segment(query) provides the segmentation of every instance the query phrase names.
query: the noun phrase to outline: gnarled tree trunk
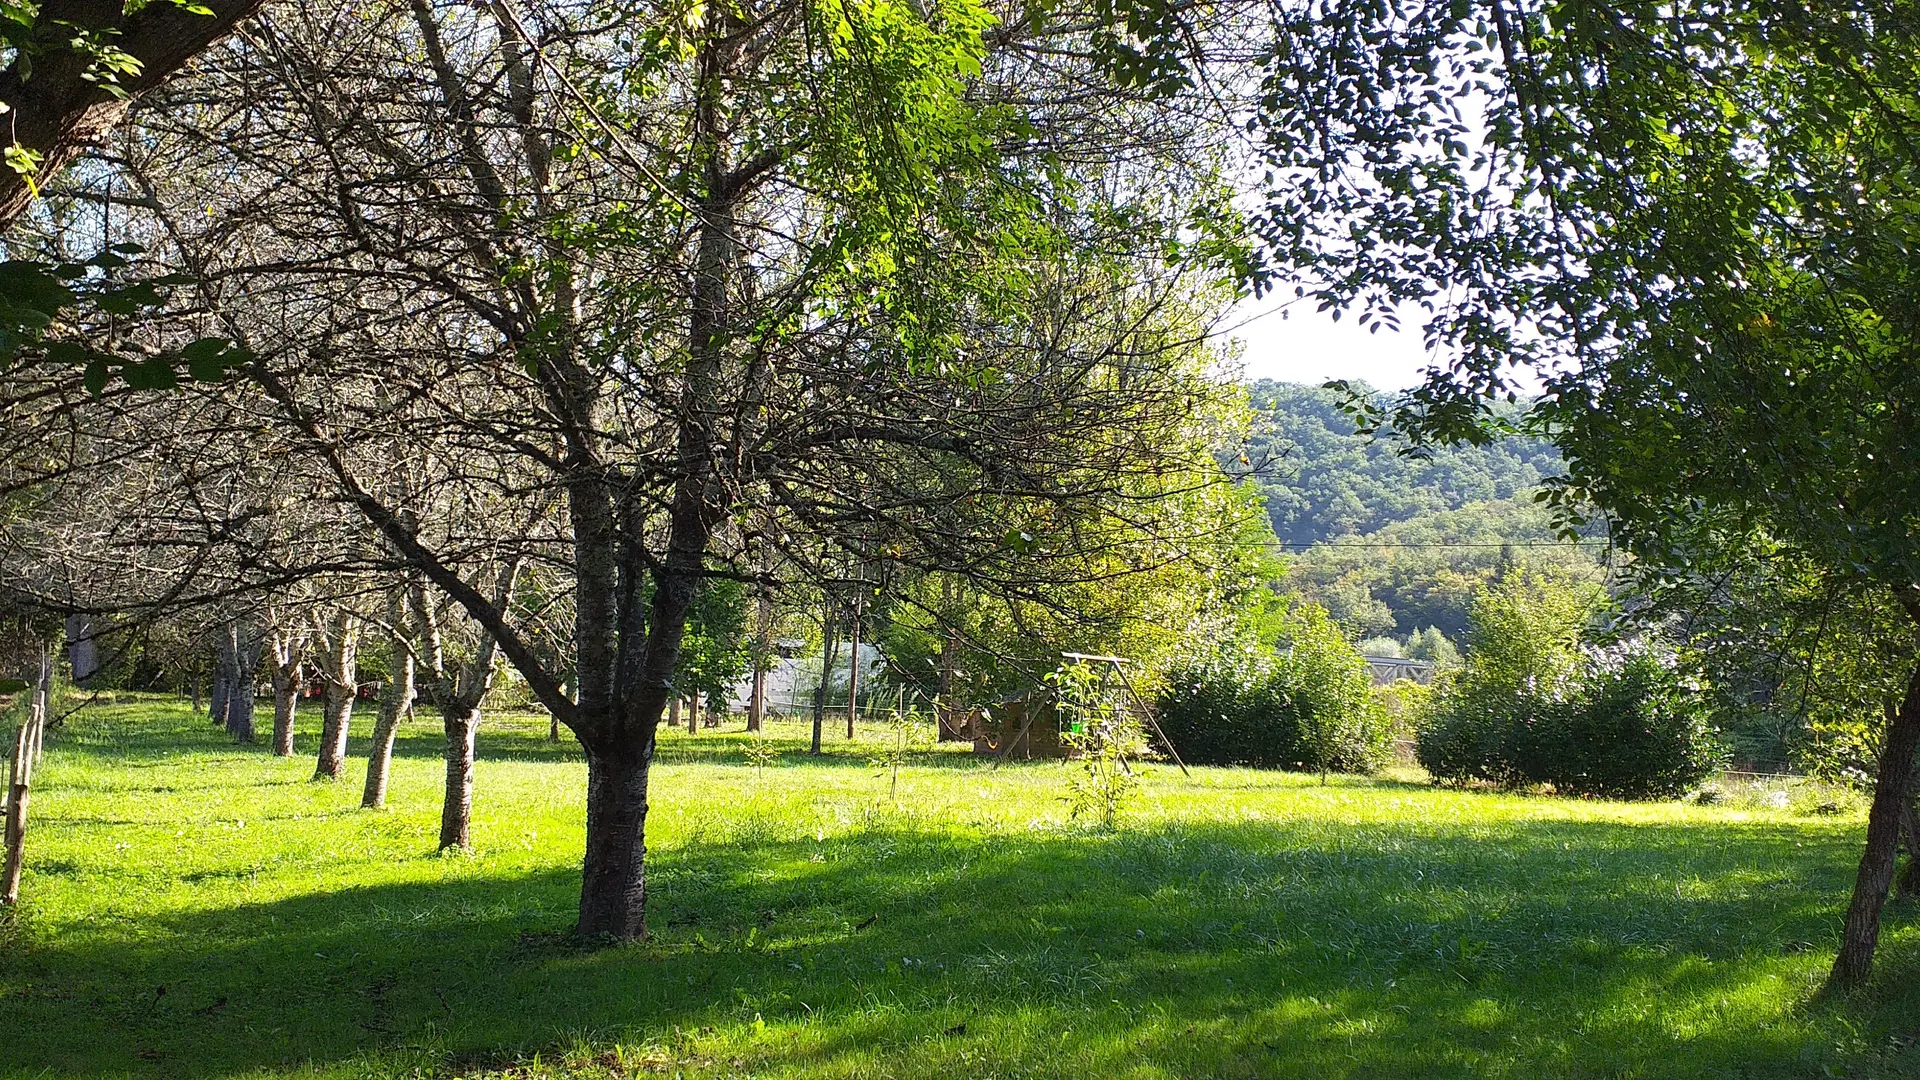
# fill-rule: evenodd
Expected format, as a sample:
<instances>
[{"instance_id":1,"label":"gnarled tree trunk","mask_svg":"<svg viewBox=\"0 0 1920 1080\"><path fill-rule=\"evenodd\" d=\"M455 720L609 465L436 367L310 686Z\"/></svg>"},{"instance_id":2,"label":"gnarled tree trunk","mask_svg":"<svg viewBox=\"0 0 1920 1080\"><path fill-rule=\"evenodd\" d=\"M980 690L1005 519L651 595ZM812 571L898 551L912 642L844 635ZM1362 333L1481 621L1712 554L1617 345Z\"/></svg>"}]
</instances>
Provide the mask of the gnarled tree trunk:
<instances>
[{"instance_id":1,"label":"gnarled tree trunk","mask_svg":"<svg viewBox=\"0 0 1920 1080\"><path fill-rule=\"evenodd\" d=\"M470 826L474 787L476 740L480 717L479 707L461 702L454 702L442 709L445 738L445 784L439 847L443 851L452 848L467 850L471 848Z\"/></svg>"},{"instance_id":2,"label":"gnarled tree trunk","mask_svg":"<svg viewBox=\"0 0 1920 1080\"><path fill-rule=\"evenodd\" d=\"M35 178L14 169L0 170L0 229L6 228L32 204L35 182L44 187L85 145L95 142L124 117L128 101L147 92L262 6L259 0L203 0L196 8L168 3L143 5L91 4L73 0L50 0L28 11L33 41L22 45L36 56L31 67L14 61L0 77L0 98L9 112L9 141L43 157ZM138 62L136 68L110 83L102 77L95 55L76 44L84 40L109 43Z\"/></svg>"},{"instance_id":3,"label":"gnarled tree trunk","mask_svg":"<svg viewBox=\"0 0 1920 1080\"><path fill-rule=\"evenodd\" d=\"M208 717L213 724L223 726L226 722L228 698L231 686L230 661L223 633L217 641L214 671L208 705Z\"/></svg>"},{"instance_id":4,"label":"gnarled tree trunk","mask_svg":"<svg viewBox=\"0 0 1920 1080\"><path fill-rule=\"evenodd\" d=\"M578 931L582 936L606 936L626 941L644 937L646 904L644 823L648 809L647 786L651 753L629 754L588 750L587 831Z\"/></svg>"},{"instance_id":5,"label":"gnarled tree trunk","mask_svg":"<svg viewBox=\"0 0 1920 1080\"><path fill-rule=\"evenodd\" d=\"M213 716L237 742L250 743L254 740L254 696L260 660L260 639L252 623L243 617L230 621L221 628L219 649L223 683L217 697L218 711Z\"/></svg>"},{"instance_id":6,"label":"gnarled tree trunk","mask_svg":"<svg viewBox=\"0 0 1920 1080\"><path fill-rule=\"evenodd\" d=\"M363 808L379 809L385 807L392 754L398 723L411 709L415 698L415 661L401 628L401 606L397 593L389 596L388 617L392 675L382 690L369 756L362 803Z\"/></svg>"},{"instance_id":7,"label":"gnarled tree trunk","mask_svg":"<svg viewBox=\"0 0 1920 1080\"><path fill-rule=\"evenodd\" d=\"M289 757L294 756L294 729L298 699L304 679L303 644L297 636L283 632L276 632L273 638L271 678L274 708L273 752L278 756Z\"/></svg>"},{"instance_id":8,"label":"gnarled tree trunk","mask_svg":"<svg viewBox=\"0 0 1920 1080\"><path fill-rule=\"evenodd\" d=\"M314 779L339 779L343 773L353 706L357 688L357 651L360 628L358 619L344 608L337 615L328 633L322 653L322 667L327 683L324 704L324 722Z\"/></svg>"},{"instance_id":9,"label":"gnarled tree trunk","mask_svg":"<svg viewBox=\"0 0 1920 1080\"><path fill-rule=\"evenodd\" d=\"M425 692L441 713L446 741L444 794L439 849L471 849L471 814L475 777L476 740L480 717L480 706L491 684L500 641L493 632L483 630L473 654L459 671L449 671L442 634L433 608L422 585L413 592L417 634L425 652L427 668L433 673ZM505 610L511 600L520 569L518 560L511 560L499 570L490 602L494 610Z\"/></svg>"}]
</instances>

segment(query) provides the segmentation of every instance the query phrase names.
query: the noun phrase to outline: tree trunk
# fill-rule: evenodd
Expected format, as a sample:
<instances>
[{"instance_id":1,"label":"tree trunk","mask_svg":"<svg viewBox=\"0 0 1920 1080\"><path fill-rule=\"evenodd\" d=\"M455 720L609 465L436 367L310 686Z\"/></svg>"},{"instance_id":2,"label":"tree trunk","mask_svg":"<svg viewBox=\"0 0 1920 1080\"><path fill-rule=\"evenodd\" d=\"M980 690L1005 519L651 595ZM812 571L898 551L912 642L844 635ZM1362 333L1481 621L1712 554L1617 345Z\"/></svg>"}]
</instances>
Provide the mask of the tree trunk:
<instances>
[{"instance_id":1,"label":"tree trunk","mask_svg":"<svg viewBox=\"0 0 1920 1080\"><path fill-rule=\"evenodd\" d=\"M625 941L646 937L645 908L644 827L647 810L648 752L628 757L588 749L587 838L577 934L583 937L609 937Z\"/></svg>"},{"instance_id":2,"label":"tree trunk","mask_svg":"<svg viewBox=\"0 0 1920 1080\"><path fill-rule=\"evenodd\" d=\"M299 694L304 680L302 649L300 643L290 636L276 634L274 641L273 665L270 675L273 691L274 715L273 750L276 756L289 757L294 755L294 728Z\"/></svg>"},{"instance_id":3,"label":"tree trunk","mask_svg":"<svg viewBox=\"0 0 1920 1080\"><path fill-rule=\"evenodd\" d=\"M445 738L445 788L439 846L442 851L452 848L471 850L470 824L474 785L476 739L480 716L479 709L457 704L443 711Z\"/></svg>"},{"instance_id":4,"label":"tree trunk","mask_svg":"<svg viewBox=\"0 0 1920 1080\"><path fill-rule=\"evenodd\" d=\"M862 597L856 593L850 631L850 660L848 686L849 690L846 719L846 736L851 741L855 736L855 723L858 705L861 630Z\"/></svg>"},{"instance_id":5,"label":"tree trunk","mask_svg":"<svg viewBox=\"0 0 1920 1080\"><path fill-rule=\"evenodd\" d=\"M228 632L231 636L232 661L231 680L227 693L225 720L226 729L236 742L250 745L255 739L254 715L255 709L255 696L260 658L260 641L246 621L237 620L229 625Z\"/></svg>"},{"instance_id":6,"label":"tree trunk","mask_svg":"<svg viewBox=\"0 0 1920 1080\"><path fill-rule=\"evenodd\" d=\"M255 671L243 671L243 678L237 681L228 696L226 726L229 733L237 743L250 744L255 741L254 715L256 702L253 690Z\"/></svg>"},{"instance_id":7,"label":"tree trunk","mask_svg":"<svg viewBox=\"0 0 1920 1080\"><path fill-rule=\"evenodd\" d=\"M357 690L357 670L358 620L344 610L338 616L326 643L324 667L327 681L322 738L313 779L339 779L343 773L354 701Z\"/></svg>"},{"instance_id":8,"label":"tree trunk","mask_svg":"<svg viewBox=\"0 0 1920 1080\"><path fill-rule=\"evenodd\" d=\"M1902 829L1903 841L1908 854L1908 861L1896 881L1895 896L1902 900L1911 900L1920 896L1920 810L1910 796L1902 814Z\"/></svg>"},{"instance_id":9,"label":"tree trunk","mask_svg":"<svg viewBox=\"0 0 1920 1080\"><path fill-rule=\"evenodd\" d=\"M19 886L24 864L24 847L30 800L31 780L48 712L52 665L50 651L43 650L33 684L27 716L16 730L11 753L6 800L5 843L4 863L0 865L0 905L13 906L18 903Z\"/></svg>"},{"instance_id":10,"label":"tree trunk","mask_svg":"<svg viewBox=\"0 0 1920 1080\"><path fill-rule=\"evenodd\" d=\"M687 728L689 734L697 734L700 720L701 706L701 693L697 689L688 696L688 713Z\"/></svg>"},{"instance_id":11,"label":"tree trunk","mask_svg":"<svg viewBox=\"0 0 1920 1080\"><path fill-rule=\"evenodd\" d=\"M212 723L224 726L227 714L229 689L230 685L225 672L225 660L223 656L216 660L216 668L209 697L208 715Z\"/></svg>"},{"instance_id":12,"label":"tree trunk","mask_svg":"<svg viewBox=\"0 0 1920 1080\"><path fill-rule=\"evenodd\" d=\"M382 691L376 724L370 749L362 803L363 808L380 809L385 807L392 754L399 720L410 711L415 700L414 657L397 641L393 653L393 674Z\"/></svg>"},{"instance_id":13,"label":"tree trunk","mask_svg":"<svg viewBox=\"0 0 1920 1080\"><path fill-rule=\"evenodd\" d=\"M10 65L0 80L0 101L6 105L10 143L33 155L38 167L32 170L6 169L0 179L0 228L10 228L38 198L42 186L56 179L81 150L103 139L124 117L129 101L148 92L260 8L260 0L207 0L197 5L55 5L33 9L39 17L26 19L28 29L14 46L22 54L37 57L31 67ZM132 61L116 80L104 80L91 45L108 41Z\"/></svg>"},{"instance_id":14,"label":"tree trunk","mask_svg":"<svg viewBox=\"0 0 1920 1080\"><path fill-rule=\"evenodd\" d=\"M29 808L32 765L31 747L34 718L30 715L15 731L12 743L6 804L4 869L0 871L0 903L9 906L17 904L19 887L23 864L27 815Z\"/></svg>"},{"instance_id":15,"label":"tree trunk","mask_svg":"<svg viewBox=\"0 0 1920 1080\"><path fill-rule=\"evenodd\" d=\"M754 733L762 732L764 725L767 674L772 652L772 596L763 586L758 595L756 648L754 653L747 723L747 731Z\"/></svg>"},{"instance_id":16,"label":"tree trunk","mask_svg":"<svg viewBox=\"0 0 1920 1080\"><path fill-rule=\"evenodd\" d=\"M70 615L65 620L65 630L69 667L74 684L85 687L88 681L102 669L101 652L95 633L95 627L92 619L84 615Z\"/></svg>"},{"instance_id":17,"label":"tree trunk","mask_svg":"<svg viewBox=\"0 0 1920 1080\"><path fill-rule=\"evenodd\" d=\"M1866 842L1843 931L1841 945L1824 991L1846 990L1862 984L1870 973L1877 942L1881 914L1894 874L1902 817L1911 800L1916 753L1920 751L1920 666L1916 667L1909 681L1903 701L1890 718L1884 742L1869 818Z\"/></svg>"},{"instance_id":18,"label":"tree trunk","mask_svg":"<svg viewBox=\"0 0 1920 1080\"><path fill-rule=\"evenodd\" d=\"M682 713L682 701L680 695L676 694L670 699L668 722L669 726L676 728L680 725Z\"/></svg>"},{"instance_id":19,"label":"tree trunk","mask_svg":"<svg viewBox=\"0 0 1920 1080\"><path fill-rule=\"evenodd\" d=\"M939 741L957 741L970 737L971 733L962 730L963 712L955 700L958 681L957 676L959 645L956 632L949 629L941 639L938 697L936 708Z\"/></svg>"}]
</instances>

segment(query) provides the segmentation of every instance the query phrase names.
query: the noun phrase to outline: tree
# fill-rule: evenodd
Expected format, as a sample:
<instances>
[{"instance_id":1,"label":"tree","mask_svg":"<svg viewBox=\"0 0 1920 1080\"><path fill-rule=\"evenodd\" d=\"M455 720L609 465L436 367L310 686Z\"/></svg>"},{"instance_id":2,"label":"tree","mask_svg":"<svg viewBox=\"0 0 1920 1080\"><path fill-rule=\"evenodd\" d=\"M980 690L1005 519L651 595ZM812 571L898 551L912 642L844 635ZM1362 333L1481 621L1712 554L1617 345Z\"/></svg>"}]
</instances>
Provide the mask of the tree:
<instances>
[{"instance_id":1,"label":"tree","mask_svg":"<svg viewBox=\"0 0 1920 1080\"><path fill-rule=\"evenodd\" d=\"M1603 513L1619 547L1681 574L1704 534L1760 531L1825 570L1879 590L1920 625L1920 557L1913 425L1920 392L1912 263L1920 157L1913 136L1920 97L1920 22L1909 7L1870 3L1803 5L1747 0L1599 5L1553 0L1376 4L1329 1L1271 8L1273 34L1254 117L1272 192L1257 215L1271 269L1284 268L1324 308L1358 310L1361 323L1398 329L1397 305L1426 306L1426 340L1444 360L1425 383L1372 419L1419 440L1484 442L1503 425L1489 405L1514 399L1537 377L1545 388L1535 416L1566 453L1566 477L1552 491L1568 525ZM1829 987L1855 986L1868 975L1920 739L1920 656L1887 727L1863 855ZM1181 84L1196 54L1181 11L1132 9L1143 26L1108 50L1112 65L1154 85Z\"/></svg>"},{"instance_id":2,"label":"tree","mask_svg":"<svg viewBox=\"0 0 1920 1080\"><path fill-rule=\"evenodd\" d=\"M1538 762L1565 749L1556 744L1555 716L1579 692L1583 664L1582 645L1598 618L1604 595L1598 588L1519 569L1479 589L1473 602L1465 663L1438 686L1431 719L1418 734L1420 763L1437 778L1455 781L1473 779L1509 784L1543 782L1547 771Z\"/></svg>"},{"instance_id":3,"label":"tree","mask_svg":"<svg viewBox=\"0 0 1920 1080\"><path fill-rule=\"evenodd\" d=\"M371 741L362 799L362 808L379 809L385 808L392 755L399 721L410 713L417 695L415 646L408 617L408 591L402 584L388 586L383 625L388 646L390 671L379 698L376 722Z\"/></svg>"},{"instance_id":4,"label":"tree","mask_svg":"<svg viewBox=\"0 0 1920 1080\"><path fill-rule=\"evenodd\" d=\"M10 141L0 173L0 230L8 227L28 209L41 186L122 118L131 99L147 93L261 7L261 0L165 0L137 5L85 0L50 0L39 5L19 7L6 21L0 39L7 48L7 60L0 72L0 103L9 119Z\"/></svg>"},{"instance_id":5,"label":"tree","mask_svg":"<svg viewBox=\"0 0 1920 1080\"><path fill-rule=\"evenodd\" d=\"M755 576L753 522L767 522L785 567L818 581L851 556L958 573L1026 597L1087 572L1083 550L1119 556L1142 543L1164 562L1182 559L1185 536L1129 534L1111 527L1159 501L1198 496L1170 479L1169 453L1188 463L1215 391L1195 343L1218 294L1200 287L1195 271L1216 258L1217 219L1194 214L1218 194L1205 139L1140 121L1174 114L1122 93L1086 95L1087 75L1029 27L987 39L985 11L958 0L919 13L888 3L791 3L636 14L642 35L579 12L380 5L352 14L292 5L259 40L225 49L194 91L250 103L223 116L243 130L210 132L160 108L143 113L147 145L215 167L253 202L246 216L168 215L169 239L202 284L195 300L258 360L246 370L264 414L329 476L330 495L467 614L587 752L589 782L579 933L627 938L644 933L644 818L656 727L681 669L690 614L706 582ZM492 506L493 537L409 507L413 496L383 487L381 385L410 402L409 438L434 450L433 482ZM564 575L573 627L558 652L495 581L516 549ZM1192 185L1138 184L1148 161L1188 171ZM201 196L156 180L156 205ZM622 133L642 128L681 135L641 146Z\"/></svg>"},{"instance_id":6,"label":"tree","mask_svg":"<svg viewBox=\"0 0 1920 1080\"><path fill-rule=\"evenodd\" d=\"M322 645L317 654L317 664L324 679L323 726L313 779L338 780L343 774L353 708L358 692L358 658L362 621L349 605L339 602L318 630Z\"/></svg>"}]
</instances>

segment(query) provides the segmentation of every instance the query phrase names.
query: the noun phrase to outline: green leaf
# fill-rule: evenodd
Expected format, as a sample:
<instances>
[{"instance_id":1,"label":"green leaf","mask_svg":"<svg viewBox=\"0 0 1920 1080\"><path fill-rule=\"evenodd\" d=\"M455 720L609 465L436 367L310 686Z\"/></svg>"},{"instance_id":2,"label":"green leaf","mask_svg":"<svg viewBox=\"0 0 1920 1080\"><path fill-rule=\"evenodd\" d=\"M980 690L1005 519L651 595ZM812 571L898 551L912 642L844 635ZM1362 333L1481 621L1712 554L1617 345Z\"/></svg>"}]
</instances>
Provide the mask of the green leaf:
<instances>
[{"instance_id":1,"label":"green leaf","mask_svg":"<svg viewBox=\"0 0 1920 1080\"><path fill-rule=\"evenodd\" d=\"M85 364L94 359L97 355L92 349L78 342L64 340L50 343L46 349L45 358L50 363L73 366Z\"/></svg>"},{"instance_id":2,"label":"green leaf","mask_svg":"<svg viewBox=\"0 0 1920 1080\"><path fill-rule=\"evenodd\" d=\"M145 390L168 390L178 386L179 378L172 364L167 357L156 357L143 362L127 364L122 375L129 388Z\"/></svg>"},{"instance_id":3,"label":"green leaf","mask_svg":"<svg viewBox=\"0 0 1920 1080\"><path fill-rule=\"evenodd\" d=\"M83 379L83 384L91 395L98 397L104 392L110 377L110 370L106 358L97 356L88 363Z\"/></svg>"}]
</instances>

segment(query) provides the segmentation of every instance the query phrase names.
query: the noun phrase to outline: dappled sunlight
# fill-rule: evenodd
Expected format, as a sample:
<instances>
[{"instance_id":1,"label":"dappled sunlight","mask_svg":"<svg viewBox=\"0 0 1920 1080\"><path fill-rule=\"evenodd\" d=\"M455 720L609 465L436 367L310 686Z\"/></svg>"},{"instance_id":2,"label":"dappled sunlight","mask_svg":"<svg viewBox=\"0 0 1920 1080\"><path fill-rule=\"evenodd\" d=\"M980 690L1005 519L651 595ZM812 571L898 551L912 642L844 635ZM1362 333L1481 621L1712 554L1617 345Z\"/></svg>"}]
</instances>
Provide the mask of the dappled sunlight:
<instances>
[{"instance_id":1,"label":"dappled sunlight","mask_svg":"<svg viewBox=\"0 0 1920 1080\"><path fill-rule=\"evenodd\" d=\"M828 767L754 769L692 754L657 769L648 943L587 949L565 938L577 896L580 766L564 760L500 760L483 734L473 856L432 855L435 761L396 761L394 810L353 810L358 785L287 783L311 763L225 748L181 713L112 729L162 728L184 751L148 784L211 783L129 802L108 720L88 719L52 749L29 883L35 904L0 956L0 982L28 1037L0 1042L0 1068L76 1075L123 1071L222 1077L308 1064L324 1073L516 1070L532 1057L581 1075L976 1076L1797 1076L1827 1066L1892 1077L1908 1060L1887 1039L1911 1034L1916 932L1898 911L1876 997L1838 1008L1804 1005L1825 966L1851 870L1851 822L1656 804L1576 803L1281 775L1153 769L1145 797L1111 833L1069 825L1058 798L1064 766L908 768L895 804L884 778L852 752Z\"/></svg>"}]
</instances>

